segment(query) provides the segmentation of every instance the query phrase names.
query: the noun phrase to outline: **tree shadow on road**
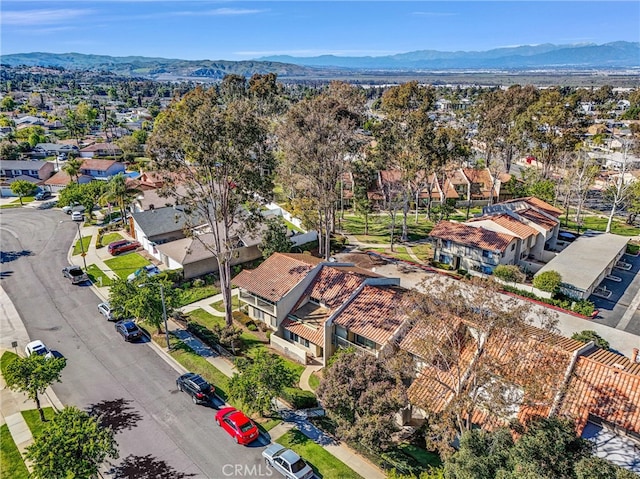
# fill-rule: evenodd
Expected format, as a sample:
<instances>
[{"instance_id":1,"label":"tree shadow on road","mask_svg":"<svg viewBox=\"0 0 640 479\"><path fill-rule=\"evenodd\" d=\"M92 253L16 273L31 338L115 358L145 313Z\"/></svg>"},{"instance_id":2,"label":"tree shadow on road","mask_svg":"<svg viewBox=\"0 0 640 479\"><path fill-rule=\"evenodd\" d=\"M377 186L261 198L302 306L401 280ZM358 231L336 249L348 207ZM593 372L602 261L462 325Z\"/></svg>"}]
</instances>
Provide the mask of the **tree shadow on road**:
<instances>
[{"instance_id":1,"label":"tree shadow on road","mask_svg":"<svg viewBox=\"0 0 640 479\"><path fill-rule=\"evenodd\" d=\"M23 250L21 251L0 251L0 263L6 263L14 261L20 258L20 257L31 256L33 255L33 252L29 250Z\"/></svg>"},{"instance_id":2,"label":"tree shadow on road","mask_svg":"<svg viewBox=\"0 0 640 479\"><path fill-rule=\"evenodd\" d=\"M87 413L92 416L97 418L103 427L109 427L116 433L125 429L130 430L138 424L136 423L142 419L142 415L128 404L134 401L121 398L120 399L106 400L90 405L87 409Z\"/></svg>"},{"instance_id":3,"label":"tree shadow on road","mask_svg":"<svg viewBox=\"0 0 640 479\"><path fill-rule=\"evenodd\" d=\"M177 471L162 460L158 460L150 455L142 456L128 455L119 465L115 466L107 472L111 475L113 479L182 479L195 476L195 474L189 474Z\"/></svg>"}]
</instances>

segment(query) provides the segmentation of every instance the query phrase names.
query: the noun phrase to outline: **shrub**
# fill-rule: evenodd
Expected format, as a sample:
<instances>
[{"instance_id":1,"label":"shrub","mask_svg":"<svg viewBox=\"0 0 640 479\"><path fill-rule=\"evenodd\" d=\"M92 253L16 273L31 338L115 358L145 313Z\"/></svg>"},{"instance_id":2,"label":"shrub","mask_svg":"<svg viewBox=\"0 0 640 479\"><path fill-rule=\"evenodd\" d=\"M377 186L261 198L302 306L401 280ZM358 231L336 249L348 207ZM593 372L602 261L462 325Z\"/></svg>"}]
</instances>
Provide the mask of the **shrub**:
<instances>
[{"instance_id":1,"label":"shrub","mask_svg":"<svg viewBox=\"0 0 640 479\"><path fill-rule=\"evenodd\" d=\"M205 285L205 281L203 279L199 278L193 280L192 285L193 283L193 287L198 287L196 288L202 287Z\"/></svg>"},{"instance_id":2,"label":"shrub","mask_svg":"<svg viewBox=\"0 0 640 479\"><path fill-rule=\"evenodd\" d=\"M546 271L534 277L533 282L534 287L543 291L553 293L557 292L558 289L561 282L561 276L558 272L554 271Z\"/></svg>"},{"instance_id":3,"label":"shrub","mask_svg":"<svg viewBox=\"0 0 640 479\"><path fill-rule=\"evenodd\" d=\"M515 283L520 282L524 279L524 275L517 266L513 265L504 265L500 264L495 268L493 273L495 277L503 281Z\"/></svg>"},{"instance_id":4,"label":"shrub","mask_svg":"<svg viewBox=\"0 0 640 479\"><path fill-rule=\"evenodd\" d=\"M189 322L186 329L197 337L207 345L211 347L215 347L219 343L219 339L217 335L212 331L205 327L197 323Z\"/></svg>"},{"instance_id":5,"label":"shrub","mask_svg":"<svg viewBox=\"0 0 640 479\"><path fill-rule=\"evenodd\" d=\"M580 332L574 333L571 338L580 341L585 342L594 341L595 345L603 349L609 349L609 342L603 339L600 335L594 331L590 330L585 330Z\"/></svg>"},{"instance_id":6,"label":"shrub","mask_svg":"<svg viewBox=\"0 0 640 479\"><path fill-rule=\"evenodd\" d=\"M238 322L248 328L250 324L251 324L256 327L254 320L246 314L239 311L234 311L232 314L233 318Z\"/></svg>"},{"instance_id":7,"label":"shrub","mask_svg":"<svg viewBox=\"0 0 640 479\"><path fill-rule=\"evenodd\" d=\"M267 330L265 333L267 339L270 340L270 337L273 332L272 330Z\"/></svg>"},{"instance_id":8,"label":"shrub","mask_svg":"<svg viewBox=\"0 0 640 479\"><path fill-rule=\"evenodd\" d=\"M583 299L575 302L572 307L572 310L577 313L586 316L591 316L595 309L594 303L588 300Z\"/></svg>"},{"instance_id":9,"label":"shrub","mask_svg":"<svg viewBox=\"0 0 640 479\"><path fill-rule=\"evenodd\" d=\"M179 283L182 279L183 275L183 270L181 269L176 269L174 270L168 270L166 271L167 277L171 282L175 284Z\"/></svg>"},{"instance_id":10,"label":"shrub","mask_svg":"<svg viewBox=\"0 0 640 479\"><path fill-rule=\"evenodd\" d=\"M290 388L285 388L282 398L287 402L295 409L301 409L317 407L318 404L317 399L314 393L296 388L288 387Z\"/></svg>"},{"instance_id":11,"label":"shrub","mask_svg":"<svg viewBox=\"0 0 640 479\"><path fill-rule=\"evenodd\" d=\"M626 252L631 255L637 255L640 251L640 244L628 243L626 247Z\"/></svg>"},{"instance_id":12,"label":"shrub","mask_svg":"<svg viewBox=\"0 0 640 479\"><path fill-rule=\"evenodd\" d=\"M253 332L258 330L258 328L255 323L252 322L247 324L247 328L248 330Z\"/></svg>"}]
</instances>

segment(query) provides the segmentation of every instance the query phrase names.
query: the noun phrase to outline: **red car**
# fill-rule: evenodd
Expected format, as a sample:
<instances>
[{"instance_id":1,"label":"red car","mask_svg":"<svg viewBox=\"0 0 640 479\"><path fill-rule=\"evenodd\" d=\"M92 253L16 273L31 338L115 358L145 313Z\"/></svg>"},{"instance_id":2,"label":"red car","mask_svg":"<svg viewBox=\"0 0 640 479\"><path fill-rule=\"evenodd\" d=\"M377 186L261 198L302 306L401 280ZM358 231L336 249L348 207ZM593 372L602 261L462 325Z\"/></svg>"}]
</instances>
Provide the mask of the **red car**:
<instances>
[{"instance_id":1,"label":"red car","mask_svg":"<svg viewBox=\"0 0 640 479\"><path fill-rule=\"evenodd\" d=\"M111 255L117 255L121 253L138 249L141 246L139 242L135 241L123 240L113 242L108 245L108 250Z\"/></svg>"},{"instance_id":2,"label":"red car","mask_svg":"<svg viewBox=\"0 0 640 479\"><path fill-rule=\"evenodd\" d=\"M259 435L259 432L255 424L242 412L232 407L227 407L220 410L216 415L216 423L231 435L238 444L246 445L257 439Z\"/></svg>"}]
</instances>

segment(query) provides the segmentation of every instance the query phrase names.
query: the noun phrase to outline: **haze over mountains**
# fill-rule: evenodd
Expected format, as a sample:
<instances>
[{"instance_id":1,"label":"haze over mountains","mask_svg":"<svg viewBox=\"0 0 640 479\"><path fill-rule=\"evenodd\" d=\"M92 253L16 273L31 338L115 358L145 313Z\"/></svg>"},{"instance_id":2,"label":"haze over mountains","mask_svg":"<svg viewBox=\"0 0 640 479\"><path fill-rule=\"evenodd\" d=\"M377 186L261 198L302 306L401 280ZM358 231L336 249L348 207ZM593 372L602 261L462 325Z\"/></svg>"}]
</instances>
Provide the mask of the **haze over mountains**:
<instances>
[{"instance_id":1,"label":"haze over mountains","mask_svg":"<svg viewBox=\"0 0 640 479\"><path fill-rule=\"evenodd\" d=\"M219 79L230 73L248 76L257 73L277 73L279 77L290 77L321 76L330 70L357 71L365 70L374 71L474 70L481 69L493 70L572 69L640 69L640 42L614 42L601 45L588 44L580 45L558 45L548 44L502 48L478 52L446 52L426 50L376 57L344 57L329 55L312 57L272 56L247 61L203 60L186 60L144 57L138 56L116 57L105 55L39 53L9 54L0 56L0 64L11 66L61 67L69 70L83 70L106 71L121 75L145 77L160 79L176 77L193 77L205 79Z\"/></svg>"}]
</instances>

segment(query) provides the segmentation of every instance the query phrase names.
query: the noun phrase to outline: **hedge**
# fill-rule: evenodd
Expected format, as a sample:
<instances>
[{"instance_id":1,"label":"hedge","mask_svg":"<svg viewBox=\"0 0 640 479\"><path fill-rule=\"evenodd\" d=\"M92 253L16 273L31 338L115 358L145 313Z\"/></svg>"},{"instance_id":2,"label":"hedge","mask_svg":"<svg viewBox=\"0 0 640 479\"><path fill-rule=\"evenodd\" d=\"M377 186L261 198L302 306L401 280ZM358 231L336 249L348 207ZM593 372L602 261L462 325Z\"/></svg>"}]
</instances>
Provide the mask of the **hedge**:
<instances>
[{"instance_id":1,"label":"hedge","mask_svg":"<svg viewBox=\"0 0 640 479\"><path fill-rule=\"evenodd\" d=\"M317 407L318 403L315 394L312 392L290 387L285 389L282 395L282 399L289 403L294 409L301 409L312 408Z\"/></svg>"}]
</instances>

